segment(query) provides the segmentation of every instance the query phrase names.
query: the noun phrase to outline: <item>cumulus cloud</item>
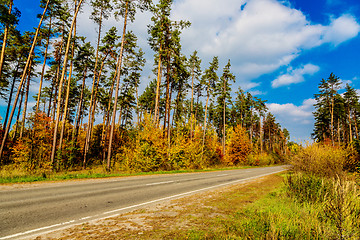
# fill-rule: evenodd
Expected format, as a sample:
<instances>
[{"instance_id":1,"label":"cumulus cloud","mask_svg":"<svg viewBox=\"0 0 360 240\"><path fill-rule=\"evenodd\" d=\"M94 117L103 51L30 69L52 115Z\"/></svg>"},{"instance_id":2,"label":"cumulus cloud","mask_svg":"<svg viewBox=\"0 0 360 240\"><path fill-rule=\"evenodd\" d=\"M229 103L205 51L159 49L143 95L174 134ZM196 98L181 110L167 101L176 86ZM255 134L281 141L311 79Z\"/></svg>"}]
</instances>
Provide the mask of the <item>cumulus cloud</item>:
<instances>
[{"instance_id":1,"label":"cumulus cloud","mask_svg":"<svg viewBox=\"0 0 360 240\"><path fill-rule=\"evenodd\" d=\"M231 58L237 73L242 79L249 80L274 71L280 67L288 64L306 49L310 49L328 43L336 46L358 35L360 29L360 25L353 16L347 14L336 18L331 18L329 25L315 24L310 22L302 12L278 1L274 0L228 0L225 5L222 1L210 0L183 0L175 2L174 16L179 19L186 19L192 21L192 27L184 31L183 38L185 45L193 49L198 49L202 55L209 58L214 55L225 58Z\"/></svg>"},{"instance_id":2,"label":"cumulus cloud","mask_svg":"<svg viewBox=\"0 0 360 240\"><path fill-rule=\"evenodd\" d=\"M286 74L284 74L272 81L272 86L273 88L277 88L282 86L286 86L292 84L299 83L304 81L304 75L311 75L319 71L320 70L319 66L318 66L311 64L306 64L306 65L300 68L295 69L289 68Z\"/></svg>"},{"instance_id":3,"label":"cumulus cloud","mask_svg":"<svg viewBox=\"0 0 360 240\"><path fill-rule=\"evenodd\" d=\"M295 140L299 140L303 141L307 140L311 133L313 128L314 120L312 113L314 110L314 105L316 102L316 100L311 98L303 101L300 107L292 103L281 104L275 103L268 103L267 106L270 112L275 115L276 118L282 126L288 129L292 134L292 136L296 136L300 139L292 139Z\"/></svg>"},{"instance_id":4,"label":"cumulus cloud","mask_svg":"<svg viewBox=\"0 0 360 240\"><path fill-rule=\"evenodd\" d=\"M325 29L323 38L324 42L328 42L334 44L334 45L338 45L348 40L357 36L360 30L360 27L356 20L354 16L346 14L336 19L332 19L331 24Z\"/></svg>"},{"instance_id":5,"label":"cumulus cloud","mask_svg":"<svg viewBox=\"0 0 360 240\"><path fill-rule=\"evenodd\" d=\"M183 53L188 56L196 49L203 61L202 67L206 69L213 56L219 56L220 70L230 58L232 63L232 70L238 79L234 87L248 85L257 78L265 74L271 73L283 66L287 66L305 50L325 44L331 44L336 46L358 35L360 26L354 16L346 14L337 18L331 17L327 25L313 23L308 20L304 13L291 7L286 1L270 0L226 0L226 2L215 0L178 0L173 3L172 20L188 20L192 23L191 27L183 30L181 37ZM139 46L144 50L147 61L144 72L146 83L142 84L142 89L148 83L153 61L153 53L148 44L147 25L151 24L151 13L147 12L143 13L138 12L134 23L129 23L128 30L132 30L138 37ZM97 27L89 18L91 11L89 4L84 4L83 11L78 20L78 31L79 35L87 36L89 41L95 44L97 35ZM113 16L104 22L103 33L113 26L117 26L120 33L122 29L122 20L116 21Z\"/></svg>"}]
</instances>

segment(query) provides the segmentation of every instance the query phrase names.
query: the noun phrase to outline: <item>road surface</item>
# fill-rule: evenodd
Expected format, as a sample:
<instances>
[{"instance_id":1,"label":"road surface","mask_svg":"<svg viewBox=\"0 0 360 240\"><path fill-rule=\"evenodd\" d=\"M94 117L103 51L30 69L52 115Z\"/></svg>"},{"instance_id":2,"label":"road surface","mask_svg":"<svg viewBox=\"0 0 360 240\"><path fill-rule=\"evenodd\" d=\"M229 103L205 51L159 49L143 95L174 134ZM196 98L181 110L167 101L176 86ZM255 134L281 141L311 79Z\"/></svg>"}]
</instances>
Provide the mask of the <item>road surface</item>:
<instances>
[{"instance_id":1,"label":"road surface","mask_svg":"<svg viewBox=\"0 0 360 240\"><path fill-rule=\"evenodd\" d=\"M0 190L0 239L19 239L33 237L37 235L93 220L115 216L119 214L162 201L177 198L195 193L242 182L286 170L288 166L278 166L274 167L256 168L210 172L145 176L72 181L58 183L26 184L20 188Z\"/></svg>"}]
</instances>

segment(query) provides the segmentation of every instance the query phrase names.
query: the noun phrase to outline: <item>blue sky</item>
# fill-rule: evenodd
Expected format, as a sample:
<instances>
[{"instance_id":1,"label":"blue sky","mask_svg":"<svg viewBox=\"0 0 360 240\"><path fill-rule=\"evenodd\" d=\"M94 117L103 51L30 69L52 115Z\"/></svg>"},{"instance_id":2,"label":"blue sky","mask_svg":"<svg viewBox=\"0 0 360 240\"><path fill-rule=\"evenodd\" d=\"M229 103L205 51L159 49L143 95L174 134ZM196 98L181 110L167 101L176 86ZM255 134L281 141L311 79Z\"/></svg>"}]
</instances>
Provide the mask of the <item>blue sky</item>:
<instances>
[{"instance_id":1,"label":"blue sky","mask_svg":"<svg viewBox=\"0 0 360 240\"><path fill-rule=\"evenodd\" d=\"M244 90L249 91L258 97L268 100L268 106L270 110L276 117L279 123L290 131L292 140L305 141L310 138L314 122L312 114L314 101L313 96L318 91L317 86L322 78L327 78L332 72L354 88L360 89L360 62L358 58L360 51L360 1L355 0L223 0L176 0L173 7L173 19L191 20L192 24L190 28L183 31L182 38L183 52L188 56L196 49L203 60L202 67L206 68L214 55L219 56L220 61L219 76L227 61L231 59L232 71L236 76L236 82L232 87L234 93L240 85ZM146 86L152 73L153 54L147 43L147 31L146 27L150 22L150 13L137 14L137 20L128 27L139 36L139 44L145 52L147 61L142 80L142 89ZM42 12L38 6L40 0L20 0L14 2L22 13L19 25L19 30L27 30L37 26L38 20L33 17ZM88 17L91 10L86 3L79 18L78 34L87 37L88 41L95 43L96 35L95 26ZM112 26L117 26L120 32L122 24L111 17L105 24L105 31ZM0 110L0 115L4 115L4 111Z\"/></svg>"}]
</instances>

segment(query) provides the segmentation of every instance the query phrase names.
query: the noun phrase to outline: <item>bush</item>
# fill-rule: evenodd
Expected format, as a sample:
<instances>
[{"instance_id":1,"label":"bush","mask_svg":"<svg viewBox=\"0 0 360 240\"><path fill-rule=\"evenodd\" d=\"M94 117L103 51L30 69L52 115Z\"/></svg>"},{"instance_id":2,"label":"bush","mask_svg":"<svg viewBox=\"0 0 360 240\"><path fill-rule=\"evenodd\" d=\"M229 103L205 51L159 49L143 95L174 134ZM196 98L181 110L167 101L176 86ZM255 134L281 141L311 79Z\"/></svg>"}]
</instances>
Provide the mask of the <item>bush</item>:
<instances>
[{"instance_id":1,"label":"bush","mask_svg":"<svg viewBox=\"0 0 360 240\"><path fill-rule=\"evenodd\" d=\"M32 127L32 131L28 131L21 140L17 141L11 148L13 155L12 153L11 159L15 165L25 169L28 171L32 171L38 169L42 169L47 170L51 168L51 159L50 159L52 147L53 134L51 126L51 118L47 117L44 113L38 113L30 118L29 120Z\"/></svg>"},{"instance_id":2,"label":"bush","mask_svg":"<svg viewBox=\"0 0 360 240\"><path fill-rule=\"evenodd\" d=\"M249 155L247 159L247 165L254 166L263 166L275 164L277 161L273 154L264 153L256 154L253 153Z\"/></svg>"},{"instance_id":3,"label":"bush","mask_svg":"<svg viewBox=\"0 0 360 240\"><path fill-rule=\"evenodd\" d=\"M234 129L231 129L228 133L227 149L226 151L225 160L229 165L233 165L240 164L245 165L246 163L247 157L251 152L252 151L250 139L249 139L247 134L245 130L241 125L237 125Z\"/></svg>"},{"instance_id":4,"label":"bush","mask_svg":"<svg viewBox=\"0 0 360 240\"><path fill-rule=\"evenodd\" d=\"M287 194L302 203L308 204L309 203L319 208L319 212L322 213L319 217L324 221L335 227L333 239L359 239L360 235L360 221L357 219L360 214L360 195L358 187L355 182L349 181L339 178L326 178L304 173L294 173L286 176L285 184Z\"/></svg>"},{"instance_id":5,"label":"bush","mask_svg":"<svg viewBox=\"0 0 360 240\"><path fill-rule=\"evenodd\" d=\"M151 171L155 171L163 168L166 160L166 140L163 135L163 131L155 125L150 116L146 116L140 124L138 132L134 139L132 139L132 143L127 146L123 146L123 152L119 154L122 159L122 164L124 168L129 170L136 171L141 171L146 172Z\"/></svg>"},{"instance_id":6,"label":"bush","mask_svg":"<svg viewBox=\"0 0 360 240\"><path fill-rule=\"evenodd\" d=\"M296 171L300 171L309 173L321 176L334 177L344 175L344 171L347 165L347 163L352 161L349 152L351 150L340 147L334 147L322 144L314 144L302 149L292 158L291 163Z\"/></svg>"}]
</instances>

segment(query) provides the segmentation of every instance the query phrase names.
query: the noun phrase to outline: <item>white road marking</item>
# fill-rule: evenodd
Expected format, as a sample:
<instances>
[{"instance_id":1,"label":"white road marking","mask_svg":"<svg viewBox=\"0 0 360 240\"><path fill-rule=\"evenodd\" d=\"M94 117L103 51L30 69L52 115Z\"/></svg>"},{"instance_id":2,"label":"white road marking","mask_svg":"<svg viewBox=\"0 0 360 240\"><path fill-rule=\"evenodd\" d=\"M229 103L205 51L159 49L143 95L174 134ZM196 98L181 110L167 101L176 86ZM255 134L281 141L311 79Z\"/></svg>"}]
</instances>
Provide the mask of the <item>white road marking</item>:
<instances>
[{"instance_id":1,"label":"white road marking","mask_svg":"<svg viewBox=\"0 0 360 240\"><path fill-rule=\"evenodd\" d=\"M117 209L92 216L86 217L86 219L95 218L92 220L99 220L107 218L119 216L121 213L121 211L127 210L163 201L177 198L196 193L212 189L243 182L273 174L279 173L284 171L287 169L283 169L278 171L260 175L243 179L236 180L234 181L221 184L200 189L195 190L158 199L138 204L133 205L126 207ZM28 238L36 236L40 234L46 234L58 230L66 228L83 223L80 218L78 221L72 220L70 221L43 227L31 230L24 232L11 235L3 237L0 237L0 240L3 240L18 237L23 238L27 235L33 233L33 235L26 237ZM41 232L40 231L56 227L60 227L59 228L47 231ZM109 215L113 213L117 214ZM39 231L41 233L35 233Z\"/></svg>"},{"instance_id":2,"label":"white road marking","mask_svg":"<svg viewBox=\"0 0 360 240\"><path fill-rule=\"evenodd\" d=\"M157 185L166 184L176 182L174 181L167 181L165 182L159 182L146 184L146 186L150 186Z\"/></svg>"},{"instance_id":3,"label":"white road marking","mask_svg":"<svg viewBox=\"0 0 360 240\"><path fill-rule=\"evenodd\" d=\"M48 226L47 226L40 228L31 230L21 233L19 233L3 237L0 238L1 240L4 239L8 239L21 236L24 235L36 232L44 230L51 228L63 226L63 225L67 225L75 222L75 220L70 220L72 221L69 221L61 223Z\"/></svg>"},{"instance_id":4,"label":"white road marking","mask_svg":"<svg viewBox=\"0 0 360 240\"><path fill-rule=\"evenodd\" d=\"M216 175L219 176L228 176L230 174L219 174L221 175Z\"/></svg>"}]
</instances>

